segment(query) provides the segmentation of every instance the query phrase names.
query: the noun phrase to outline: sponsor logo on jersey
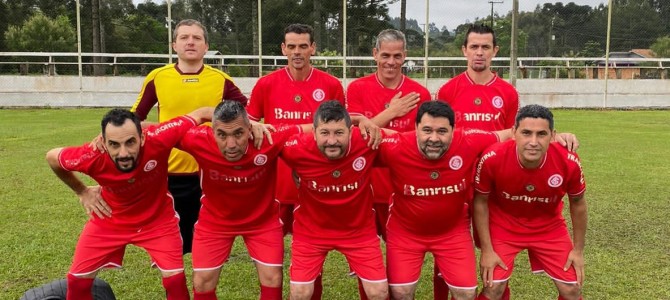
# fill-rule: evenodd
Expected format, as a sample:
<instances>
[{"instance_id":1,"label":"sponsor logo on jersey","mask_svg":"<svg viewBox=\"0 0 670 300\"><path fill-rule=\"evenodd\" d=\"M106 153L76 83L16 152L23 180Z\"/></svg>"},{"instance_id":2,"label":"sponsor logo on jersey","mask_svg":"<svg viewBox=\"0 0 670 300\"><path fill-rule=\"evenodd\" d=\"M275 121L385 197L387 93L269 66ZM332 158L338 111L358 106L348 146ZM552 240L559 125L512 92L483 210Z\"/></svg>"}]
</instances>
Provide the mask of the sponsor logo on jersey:
<instances>
[{"instance_id":1,"label":"sponsor logo on jersey","mask_svg":"<svg viewBox=\"0 0 670 300\"><path fill-rule=\"evenodd\" d=\"M318 89L318 88L313 91L312 96L315 101L320 102L324 100L325 98L325 93L322 89Z\"/></svg>"},{"instance_id":2,"label":"sponsor logo on jersey","mask_svg":"<svg viewBox=\"0 0 670 300\"><path fill-rule=\"evenodd\" d=\"M147 134L148 135L152 136L157 135L164 131L169 130L169 129L181 126L183 123L183 119L177 119L179 120L172 121L165 123L152 131L148 131Z\"/></svg>"},{"instance_id":3,"label":"sponsor logo on jersey","mask_svg":"<svg viewBox=\"0 0 670 300\"><path fill-rule=\"evenodd\" d=\"M452 157L449 162L449 165L452 170L458 170L462 167L463 163L463 161L461 157L457 155L457 156Z\"/></svg>"},{"instance_id":4,"label":"sponsor logo on jersey","mask_svg":"<svg viewBox=\"0 0 670 300\"><path fill-rule=\"evenodd\" d=\"M182 80L182 83L197 83L199 82L199 78L187 78Z\"/></svg>"},{"instance_id":5,"label":"sponsor logo on jersey","mask_svg":"<svg viewBox=\"0 0 670 300\"><path fill-rule=\"evenodd\" d=\"M483 167L484 162L488 159L496 155L495 151L490 151L482 156L477 166L474 180L476 184L477 183L480 183L481 175L481 171Z\"/></svg>"},{"instance_id":6,"label":"sponsor logo on jersey","mask_svg":"<svg viewBox=\"0 0 670 300\"><path fill-rule=\"evenodd\" d=\"M254 164L258 166L262 166L262 165L266 164L266 163L268 159L266 155L264 154L258 154L254 159Z\"/></svg>"},{"instance_id":7,"label":"sponsor logo on jersey","mask_svg":"<svg viewBox=\"0 0 670 300\"><path fill-rule=\"evenodd\" d=\"M390 121L388 125L388 128L394 129L395 128L401 129L406 128L411 124L412 120L408 119L395 119L391 121Z\"/></svg>"},{"instance_id":8,"label":"sponsor logo on jersey","mask_svg":"<svg viewBox=\"0 0 670 300\"><path fill-rule=\"evenodd\" d=\"M494 107L499 109L503 107L503 99L499 96L494 96L492 100L492 104Z\"/></svg>"},{"instance_id":9,"label":"sponsor logo on jersey","mask_svg":"<svg viewBox=\"0 0 670 300\"><path fill-rule=\"evenodd\" d=\"M326 193L333 192L350 192L358 189L363 184L359 182L362 178L354 182L342 184L330 184L332 185L324 184L320 184L313 180L306 181L306 187L310 190L318 192Z\"/></svg>"},{"instance_id":10,"label":"sponsor logo on jersey","mask_svg":"<svg viewBox=\"0 0 670 300\"><path fill-rule=\"evenodd\" d=\"M157 165L158 164L156 160L150 160L145 164L144 169L145 170L143 171L148 172L154 169Z\"/></svg>"},{"instance_id":11,"label":"sponsor logo on jersey","mask_svg":"<svg viewBox=\"0 0 670 300\"><path fill-rule=\"evenodd\" d=\"M499 119L500 115L500 113L495 114L489 113L464 113L460 115L457 115L457 118L462 116L462 120L471 122L476 121L491 121Z\"/></svg>"},{"instance_id":12,"label":"sponsor logo on jersey","mask_svg":"<svg viewBox=\"0 0 670 300\"><path fill-rule=\"evenodd\" d=\"M558 187L563 183L563 179L561 175L559 174L555 174L551 176L550 176L548 180L548 185L551 187Z\"/></svg>"},{"instance_id":13,"label":"sponsor logo on jersey","mask_svg":"<svg viewBox=\"0 0 670 300\"><path fill-rule=\"evenodd\" d=\"M267 172L267 168L257 168L257 172L248 176L238 176L224 173L217 170L210 169L206 172L210 180L215 181L220 181L234 183L247 183L262 179Z\"/></svg>"},{"instance_id":14,"label":"sponsor logo on jersey","mask_svg":"<svg viewBox=\"0 0 670 300\"><path fill-rule=\"evenodd\" d=\"M366 159L363 157L358 157L353 161L352 166L355 171L361 171L366 165Z\"/></svg>"},{"instance_id":15,"label":"sponsor logo on jersey","mask_svg":"<svg viewBox=\"0 0 670 300\"><path fill-rule=\"evenodd\" d=\"M285 142L284 146L287 147L296 146L298 144L298 140L297 139L294 139L290 140L286 142Z\"/></svg>"},{"instance_id":16,"label":"sponsor logo on jersey","mask_svg":"<svg viewBox=\"0 0 670 300\"><path fill-rule=\"evenodd\" d=\"M276 108L274 109L275 115L275 119L278 120L311 120L311 112L301 111L291 111L283 110L280 108Z\"/></svg>"},{"instance_id":17,"label":"sponsor logo on jersey","mask_svg":"<svg viewBox=\"0 0 670 300\"><path fill-rule=\"evenodd\" d=\"M429 187L418 187L409 184L405 184L403 188L403 194L407 196L436 196L445 195L462 192L466 191L466 182L464 178L460 182L455 184Z\"/></svg>"},{"instance_id":18,"label":"sponsor logo on jersey","mask_svg":"<svg viewBox=\"0 0 670 300\"><path fill-rule=\"evenodd\" d=\"M543 203L547 203L554 202L553 197L552 198L546 197L539 197L524 195L512 195L504 191L503 190L502 194L504 198L505 199L513 201L523 201L529 203L536 202Z\"/></svg>"}]
</instances>

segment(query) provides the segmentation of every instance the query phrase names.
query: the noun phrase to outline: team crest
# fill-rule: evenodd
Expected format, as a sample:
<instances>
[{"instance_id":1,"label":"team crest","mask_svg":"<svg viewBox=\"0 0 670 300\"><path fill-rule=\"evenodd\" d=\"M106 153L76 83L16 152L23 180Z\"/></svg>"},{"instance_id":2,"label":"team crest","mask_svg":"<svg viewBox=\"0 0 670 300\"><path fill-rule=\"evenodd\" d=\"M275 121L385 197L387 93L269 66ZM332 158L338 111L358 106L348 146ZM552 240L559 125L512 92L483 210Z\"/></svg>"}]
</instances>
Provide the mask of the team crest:
<instances>
[{"instance_id":1,"label":"team crest","mask_svg":"<svg viewBox=\"0 0 670 300\"><path fill-rule=\"evenodd\" d=\"M528 184L526 187L526 190L529 192L531 192L535 190L535 188L532 184Z\"/></svg>"},{"instance_id":2,"label":"team crest","mask_svg":"<svg viewBox=\"0 0 670 300\"><path fill-rule=\"evenodd\" d=\"M503 99L499 96L495 96L492 100L492 104L494 107L499 109L503 107Z\"/></svg>"},{"instance_id":3,"label":"team crest","mask_svg":"<svg viewBox=\"0 0 670 300\"><path fill-rule=\"evenodd\" d=\"M438 179L439 177L439 172L435 171L434 171L430 173L430 178L434 180Z\"/></svg>"},{"instance_id":4,"label":"team crest","mask_svg":"<svg viewBox=\"0 0 670 300\"><path fill-rule=\"evenodd\" d=\"M135 182L135 178L131 178L126 181L131 184Z\"/></svg>"},{"instance_id":5,"label":"team crest","mask_svg":"<svg viewBox=\"0 0 670 300\"><path fill-rule=\"evenodd\" d=\"M461 157L459 156L455 156L451 158L449 162L449 165L452 170L458 170L462 167L463 163L463 161Z\"/></svg>"},{"instance_id":6,"label":"team crest","mask_svg":"<svg viewBox=\"0 0 670 300\"><path fill-rule=\"evenodd\" d=\"M301 102L302 100L302 96L300 95L295 95L294 97L294 101L297 103Z\"/></svg>"},{"instance_id":7,"label":"team crest","mask_svg":"<svg viewBox=\"0 0 670 300\"><path fill-rule=\"evenodd\" d=\"M157 161L155 160L150 160L145 164L144 169L145 172L148 172L154 169L157 165Z\"/></svg>"},{"instance_id":8,"label":"team crest","mask_svg":"<svg viewBox=\"0 0 670 300\"><path fill-rule=\"evenodd\" d=\"M333 170L332 176L335 178L339 178L341 176L341 172L339 170L335 170L334 172Z\"/></svg>"},{"instance_id":9,"label":"team crest","mask_svg":"<svg viewBox=\"0 0 670 300\"><path fill-rule=\"evenodd\" d=\"M320 102L324 100L325 98L325 92L321 89L315 89L312 94L313 99L318 102Z\"/></svg>"},{"instance_id":10,"label":"team crest","mask_svg":"<svg viewBox=\"0 0 670 300\"><path fill-rule=\"evenodd\" d=\"M475 98L474 100L474 104L477 105L481 105L482 101L480 98Z\"/></svg>"},{"instance_id":11,"label":"team crest","mask_svg":"<svg viewBox=\"0 0 670 300\"><path fill-rule=\"evenodd\" d=\"M352 165L353 169L356 171L361 171L366 165L366 159L363 157L359 157L355 159Z\"/></svg>"},{"instance_id":12,"label":"team crest","mask_svg":"<svg viewBox=\"0 0 670 300\"><path fill-rule=\"evenodd\" d=\"M266 164L267 160L268 160L266 155L264 154L258 154L254 159L254 164L258 166L262 166L262 165Z\"/></svg>"},{"instance_id":13,"label":"team crest","mask_svg":"<svg viewBox=\"0 0 670 300\"><path fill-rule=\"evenodd\" d=\"M558 174L553 174L548 180L548 185L551 187L558 187L562 184L563 180L562 176Z\"/></svg>"}]
</instances>

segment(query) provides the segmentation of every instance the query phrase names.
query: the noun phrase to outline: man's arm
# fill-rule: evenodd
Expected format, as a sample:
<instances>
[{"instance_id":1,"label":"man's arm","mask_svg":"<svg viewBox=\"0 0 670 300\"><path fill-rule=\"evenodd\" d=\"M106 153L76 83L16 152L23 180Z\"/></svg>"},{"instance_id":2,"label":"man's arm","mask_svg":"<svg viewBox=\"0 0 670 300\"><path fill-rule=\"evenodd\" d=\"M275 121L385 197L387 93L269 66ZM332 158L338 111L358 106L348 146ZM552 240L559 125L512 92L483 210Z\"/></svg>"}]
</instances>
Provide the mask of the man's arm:
<instances>
[{"instance_id":1,"label":"man's arm","mask_svg":"<svg viewBox=\"0 0 670 300\"><path fill-rule=\"evenodd\" d=\"M566 272L570 265L574 266L576 273L578 285L582 286L584 279L584 255L583 253L585 245L585 238L587 227L587 205L583 195L576 197L572 197L569 199L570 207L570 212L573 230L573 241L574 245L573 249L569 254L567 261L564 267Z\"/></svg>"},{"instance_id":2,"label":"man's arm","mask_svg":"<svg viewBox=\"0 0 670 300\"><path fill-rule=\"evenodd\" d=\"M512 138L513 136L512 128L508 128L510 129L506 129L494 132L498 137L499 141L502 142Z\"/></svg>"},{"instance_id":3,"label":"man's arm","mask_svg":"<svg viewBox=\"0 0 670 300\"><path fill-rule=\"evenodd\" d=\"M374 122L364 116L360 115L351 116L352 124L353 124L359 127L362 137L366 140L368 140L368 146L373 149L377 149L382 140L382 136L380 127Z\"/></svg>"},{"instance_id":4,"label":"man's arm","mask_svg":"<svg viewBox=\"0 0 670 300\"><path fill-rule=\"evenodd\" d=\"M399 92L390 100L388 108L383 111L375 116L371 119L377 126L381 127L385 127L389 124L391 120L405 115L411 111L412 109L416 108L420 99L420 94L416 92L411 92L401 97L401 92Z\"/></svg>"},{"instance_id":5,"label":"man's arm","mask_svg":"<svg viewBox=\"0 0 670 300\"><path fill-rule=\"evenodd\" d=\"M224 93L222 101L223 100L231 100L240 102L243 106L246 106L248 102L248 99L234 83L231 79L226 79L224 85Z\"/></svg>"},{"instance_id":6,"label":"man's arm","mask_svg":"<svg viewBox=\"0 0 670 300\"><path fill-rule=\"evenodd\" d=\"M59 161L59 155L63 148L56 148L47 152L46 159L49 165L58 178L66 184L79 198L82 205L85 209L87 214L91 216L93 212L100 218L111 217L112 210L100 196L100 186L89 187L84 184L73 172L63 169Z\"/></svg>"},{"instance_id":7,"label":"man's arm","mask_svg":"<svg viewBox=\"0 0 670 300\"><path fill-rule=\"evenodd\" d=\"M474 216L473 220L479 236L481 252L480 267L481 276L485 287L493 287L493 272L495 267L499 266L507 271L507 267L494 250L492 245L489 228L489 219L488 194L483 194L476 192L474 198Z\"/></svg>"}]
</instances>

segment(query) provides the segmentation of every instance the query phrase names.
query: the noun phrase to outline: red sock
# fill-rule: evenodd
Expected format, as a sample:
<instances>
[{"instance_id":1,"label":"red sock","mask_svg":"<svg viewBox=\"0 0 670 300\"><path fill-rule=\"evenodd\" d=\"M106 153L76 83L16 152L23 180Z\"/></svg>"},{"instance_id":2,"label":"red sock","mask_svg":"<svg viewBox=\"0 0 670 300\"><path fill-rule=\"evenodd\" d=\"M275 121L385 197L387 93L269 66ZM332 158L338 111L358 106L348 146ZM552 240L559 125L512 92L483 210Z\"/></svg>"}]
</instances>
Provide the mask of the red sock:
<instances>
[{"instance_id":1,"label":"red sock","mask_svg":"<svg viewBox=\"0 0 670 300\"><path fill-rule=\"evenodd\" d=\"M362 281L360 278L357 278L358 284L358 289L360 297L360 300L368 300L367 295L364 289Z\"/></svg>"},{"instance_id":2,"label":"red sock","mask_svg":"<svg viewBox=\"0 0 670 300\"><path fill-rule=\"evenodd\" d=\"M81 278L68 273L67 276L67 288L66 299L71 300L93 300L92 289L94 278Z\"/></svg>"},{"instance_id":3,"label":"red sock","mask_svg":"<svg viewBox=\"0 0 670 300\"><path fill-rule=\"evenodd\" d=\"M194 290L194 300L216 300L218 299L216 295L216 289L212 290L204 292L198 292Z\"/></svg>"},{"instance_id":4,"label":"red sock","mask_svg":"<svg viewBox=\"0 0 670 300\"><path fill-rule=\"evenodd\" d=\"M322 281L322 276L320 273L315 280L314 283L314 290L312 295L311 300L321 300L323 290Z\"/></svg>"},{"instance_id":5,"label":"red sock","mask_svg":"<svg viewBox=\"0 0 670 300\"><path fill-rule=\"evenodd\" d=\"M449 289L446 283L442 277L438 276L439 270L437 266L438 265L434 265L434 275L433 279L434 289L434 299L448 299L449 293Z\"/></svg>"},{"instance_id":6,"label":"red sock","mask_svg":"<svg viewBox=\"0 0 670 300\"><path fill-rule=\"evenodd\" d=\"M282 287L269 287L261 285L261 287L260 300L281 300L282 298Z\"/></svg>"},{"instance_id":7,"label":"red sock","mask_svg":"<svg viewBox=\"0 0 670 300\"><path fill-rule=\"evenodd\" d=\"M484 293L480 293L476 299L477 300L491 300L483 294Z\"/></svg>"},{"instance_id":8,"label":"red sock","mask_svg":"<svg viewBox=\"0 0 670 300\"><path fill-rule=\"evenodd\" d=\"M506 284L505 287L504 291L501 297L501 300L510 300L511 296L511 291L509 287L509 284Z\"/></svg>"},{"instance_id":9,"label":"red sock","mask_svg":"<svg viewBox=\"0 0 670 300\"><path fill-rule=\"evenodd\" d=\"M167 277L162 277L162 283L167 293L167 300L190 300L190 295L186 283L186 279L185 274L183 272Z\"/></svg>"}]
</instances>

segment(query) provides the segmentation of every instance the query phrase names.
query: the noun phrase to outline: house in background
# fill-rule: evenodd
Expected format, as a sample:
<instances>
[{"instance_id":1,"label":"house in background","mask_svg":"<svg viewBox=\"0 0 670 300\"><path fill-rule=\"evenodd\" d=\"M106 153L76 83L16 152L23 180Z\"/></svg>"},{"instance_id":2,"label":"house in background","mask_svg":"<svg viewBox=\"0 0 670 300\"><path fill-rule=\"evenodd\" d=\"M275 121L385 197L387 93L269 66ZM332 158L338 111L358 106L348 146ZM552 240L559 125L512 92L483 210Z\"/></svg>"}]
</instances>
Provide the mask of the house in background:
<instances>
[{"instance_id":1,"label":"house in background","mask_svg":"<svg viewBox=\"0 0 670 300\"><path fill-rule=\"evenodd\" d=\"M653 58L655 54L649 49L634 49L627 52L610 52L610 57L608 72L608 78L613 79L642 79L665 78L665 71L652 63L635 60L642 58ZM606 63L604 58L593 62L593 67L587 68L586 73L586 77L592 79L600 79L605 78L605 67Z\"/></svg>"}]
</instances>

